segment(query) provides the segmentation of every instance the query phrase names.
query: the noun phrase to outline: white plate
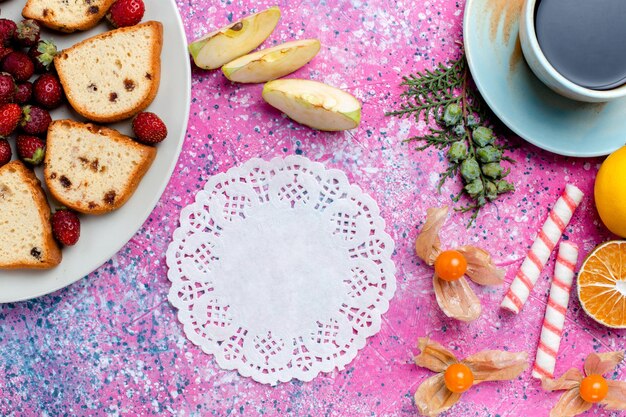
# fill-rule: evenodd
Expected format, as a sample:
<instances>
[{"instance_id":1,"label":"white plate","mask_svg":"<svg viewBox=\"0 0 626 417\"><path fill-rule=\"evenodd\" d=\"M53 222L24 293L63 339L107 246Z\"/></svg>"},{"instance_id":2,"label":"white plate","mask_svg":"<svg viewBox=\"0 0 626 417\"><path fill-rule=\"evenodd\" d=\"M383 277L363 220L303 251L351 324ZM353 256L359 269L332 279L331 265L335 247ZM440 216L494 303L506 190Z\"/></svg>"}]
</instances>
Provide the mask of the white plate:
<instances>
[{"instance_id":1,"label":"white plate","mask_svg":"<svg viewBox=\"0 0 626 417\"><path fill-rule=\"evenodd\" d=\"M0 271L0 303L19 301L40 296L62 288L78 280L95 270L120 250L143 224L157 203L167 184L180 154L185 135L189 112L191 77L190 65L183 26L174 0L146 0L146 11L143 21L156 20L162 22L164 29L164 40L161 58L162 68L160 87L156 99L147 109L161 116L168 128L168 138L158 146L157 157L134 194L124 206L115 212L101 216L81 216L81 238L76 246L63 249L63 259L60 265L50 270L39 271L35 270ZM41 38L54 40L59 49L69 47L78 41L109 29L104 20L95 28L86 32L68 35L50 31L44 31ZM2 17L19 21L24 0L13 0L2 4ZM66 105L52 113L53 120L68 117L80 120L77 115L69 112ZM126 134L131 134L130 121L110 125ZM41 179L41 169L38 173Z\"/></svg>"}]
</instances>

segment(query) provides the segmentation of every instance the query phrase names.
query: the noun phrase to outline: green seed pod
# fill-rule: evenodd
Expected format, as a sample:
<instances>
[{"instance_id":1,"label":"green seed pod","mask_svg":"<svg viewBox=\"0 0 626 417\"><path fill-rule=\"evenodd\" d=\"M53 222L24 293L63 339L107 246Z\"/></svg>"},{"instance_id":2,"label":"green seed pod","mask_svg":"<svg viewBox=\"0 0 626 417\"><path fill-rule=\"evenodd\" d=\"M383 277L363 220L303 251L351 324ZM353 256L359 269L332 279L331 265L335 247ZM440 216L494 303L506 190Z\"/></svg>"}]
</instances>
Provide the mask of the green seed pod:
<instances>
[{"instance_id":1,"label":"green seed pod","mask_svg":"<svg viewBox=\"0 0 626 417\"><path fill-rule=\"evenodd\" d=\"M460 137L464 136L465 132L465 127L461 124L459 124L454 127L453 131L455 135Z\"/></svg>"},{"instance_id":2,"label":"green seed pod","mask_svg":"<svg viewBox=\"0 0 626 417\"><path fill-rule=\"evenodd\" d=\"M464 141L458 141L453 143L450 147L448 151L448 158L451 162L456 163L466 159L468 154L467 146Z\"/></svg>"},{"instance_id":3,"label":"green seed pod","mask_svg":"<svg viewBox=\"0 0 626 417\"><path fill-rule=\"evenodd\" d=\"M461 165L460 171L462 176L465 180L468 183L480 177L480 168L478 162L474 158L470 158L463 161Z\"/></svg>"},{"instance_id":4,"label":"green seed pod","mask_svg":"<svg viewBox=\"0 0 626 417\"><path fill-rule=\"evenodd\" d=\"M502 166L498 163L497 162L493 162L482 166L482 171L485 176L495 179L501 178L504 172L504 170Z\"/></svg>"},{"instance_id":5,"label":"green seed pod","mask_svg":"<svg viewBox=\"0 0 626 417\"><path fill-rule=\"evenodd\" d=\"M514 191L515 188L514 185L505 180L499 180L501 181L497 181L497 190L499 194L505 193L507 192Z\"/></svg>"},{"instance_id":6,"label":"green seed pod","mask_svg":"<svg viewBox=\"0 0 626 417\"><path fill-rule=\"evenodd\" d=\"M461 120L462 114L462 110L460 106L456 103L452 103L445 108L443 117L443 121L446 126L452 126L457 124Z\"/></svg>"},{"instance_id":7,"label":"green seed pod","mask_svg":"<svg viewBox=\"0 0 626 417\"><path fill-rule=\"evenodd\" d=\"M495 200L498 196L497 185L490 181L487 181L485 185L485 190L486 198L491 201Z\"/></svg>"},{"instance_id":8,"label":"green seed pod","mask_svg":"<svg viewBox=\"0 0 626 417\"><path fill-rule=\"evenodd\" d=\"M467 126L471 128L472 128L478 125L478 121L475 117L474 115L469 115L467 118Z\"/></svg>"},{"instance_id":9,"label":"green seed pod","mask_svg":"<svg viewBox=\"0 0 626 417\"><path fill-rule=\"evenodd\" d=\"M495 140L492 130L483 126L479 126L473 130L472 136L473 140L479 147L484 147L493 144Z\"/></svg>"},{"instance_id":10,"label":"green seed pod","mask_svg":"<svg viewBox=\"0 0 626 417\"><path fill-rule=\"evenodd\" d=\"M484 189L482 181L479 179L477 179L469 183L464 187L466 192L472 197L474 198L482 193Z\"/></svg>"},{"instance_id":11,"label":"green seed pod","mask_svg":"<svg viewBox=\"0 0 626 417\"><path fill-rule=\"evenodd\" d=\"M476 154L479 161L483 163L497 162L501 160L502 155L502 151L492 146L488 146L481 148L477 149Z\"/></svg>"}]
</instances>

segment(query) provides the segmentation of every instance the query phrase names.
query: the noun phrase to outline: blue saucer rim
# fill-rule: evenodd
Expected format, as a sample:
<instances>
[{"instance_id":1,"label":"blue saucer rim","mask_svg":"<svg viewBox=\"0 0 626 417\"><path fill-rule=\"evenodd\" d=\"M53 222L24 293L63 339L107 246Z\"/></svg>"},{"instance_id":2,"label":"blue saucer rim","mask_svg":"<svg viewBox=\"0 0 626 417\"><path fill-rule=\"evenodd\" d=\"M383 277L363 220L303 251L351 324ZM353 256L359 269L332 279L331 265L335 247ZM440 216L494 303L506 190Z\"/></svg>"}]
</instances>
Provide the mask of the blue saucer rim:
<instances>
[{"instance_id":1,"label":"blue saucer rim","mask_svg":"<svg viewBox=\"0 0 626 417\"><path fill-rule=\"evenodd\" d=\"M605 156L617 150L612 148L598 150L593 152L579 152L552 146L541 141L536 140L521 128L513 121L508 118L506 114L490 97L487 90L480 80L480 76L476 76L477 70L472 57L472 48L469 39L468 33L472 24L470 20L473 3L477 0L466 0L463 22L463 42L467 63L474 82L483 99L498 119L517 135L526 141L542 149L558 155L581 158L588 158Z\"/></svg>"}]
</instances>

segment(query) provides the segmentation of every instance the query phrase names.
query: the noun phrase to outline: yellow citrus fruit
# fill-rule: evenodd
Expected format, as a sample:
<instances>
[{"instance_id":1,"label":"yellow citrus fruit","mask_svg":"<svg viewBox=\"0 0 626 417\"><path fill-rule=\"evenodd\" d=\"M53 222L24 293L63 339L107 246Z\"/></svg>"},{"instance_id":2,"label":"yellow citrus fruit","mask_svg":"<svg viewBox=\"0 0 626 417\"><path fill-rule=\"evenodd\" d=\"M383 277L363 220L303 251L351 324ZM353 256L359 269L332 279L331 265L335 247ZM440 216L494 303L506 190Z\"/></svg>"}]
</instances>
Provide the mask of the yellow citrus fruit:
<instances>
[{"instance_id":1,"label":"yellow citrus fruit","mask_svg":"<svg viewBox=\"0 0 626 417\"><path fill-rule=\"evenodd\" d=\"M626 237L626 145L611 154L603 163L597 175L595 183L594 193L596 205L598 212L602 221L610 231L621 237Z\"/></svg>"},{"instance_id":2,"label":"yellow citrus fruit","mask_svg":"<svg viewBox=\"0 0 626 417\"><path fill-rule=\"evenodd\" d=\"M595 248L584 262L578 275L578 297L585 312L596 321L608 327L617 328L626 328L626 241L608 241Z\"/></svg>"}]
</instances>

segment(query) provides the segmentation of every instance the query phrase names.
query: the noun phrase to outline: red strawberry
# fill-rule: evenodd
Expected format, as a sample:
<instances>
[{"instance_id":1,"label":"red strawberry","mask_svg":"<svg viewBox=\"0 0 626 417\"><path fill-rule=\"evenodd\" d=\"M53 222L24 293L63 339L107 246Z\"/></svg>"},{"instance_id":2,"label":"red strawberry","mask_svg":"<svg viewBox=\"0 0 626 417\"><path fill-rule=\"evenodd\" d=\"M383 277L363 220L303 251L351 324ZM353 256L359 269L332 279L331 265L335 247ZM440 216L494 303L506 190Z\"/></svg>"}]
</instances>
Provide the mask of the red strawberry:
<instances>
[{"instance_id":1,"label":"red strawberry","mask_svg":"<svg viewBox=\"0 0 626 417\"><path fill-rule=\"evenodd\" d=\"M19 105L13 103L3 104L5 105L0 106L0 138L6 138L14 131L18 124L20 120L22 115L22 111Z\"/></svg>"},{"instance_id":2,"label":"red strawberry","mask_svg":"<svg viewBox=\"0 0 626 417\"><path fill-rule=\"evenodd\" d=\"M143 17L145 11L145 7L142 0L117 0L109 9L106 16L110 23L116 28L135 25L140 22Z\"/></svg>"},{"instance_id":3,"label":"red strawberry","mask_svg":"<svg viewBox=\"0 0 626 417\"><path fill-rule=\"evenodd\" d=\"M16 82L23 82L28 80L34 73L34 65L30 58L25 53L18 51L13 51L3 59L1 70L10 73L14 78Z\"/></svg>"},{"instance_id":4,"label":"red strawberry","mask_svg":"<svg viewBox=\"0 0 626 417\"><path fill-rule=\"evenodd\" d=\"M0 167L4 165L10 161L12 157L12 151L9 142L5 139L0 139Z\"/></svg>"},{"instance_id":5,"label":"red strawberry","mask_svg":"<svg viewBox=\"0 0 626 417\"><path fill-rule=\"evenodd\" d=\"M0 46L8 46L12 39L16 31L17 27L16 23L9 19L2 18L0 21Z\"/></svg>"},{"instance_id":6,"label":"red strawberry","mask_svg":"<svg viewBox=\"0 0 626 417\"><path fill-rule=\"evenodd\" d=\"M53 235L60 243L66 246L72 246L78 242L80 235L80 220L75 212L65 209L59 209L52 215L51 222Z\"/></svg>"},{"instance_id":7,"label":"red strawberry","mask_svg":"<svg viewBox=\"0 0 626 417\"><path fill-rule=\"evenodd\" d=\"M23 116L20 124L23 131L30 135L45 135L51 122L51 117L48 111L40 107L33 105L27 105L22 108Z\"/></svg>"},{"instance_id":8,"label":"red strawberry","mask_svg":"<svg viewBox=\"0 0 626 417\"><path fill-rule=\"evenodd\" d=\"M0 105L14 102L16 93L16 85L11 75L7 73L0 73Z\"/></svg>"},{"instance_id":9,"label":"red strawberry","mask_svg":"<svg viewBox=\"0 0 626 417\"><path fill-rule=\"evenodd\" d=\"M18 135L16 139L16 145L18 156L25 162L34 166L38 165L42 162L45 155L45 142L40 138L30 135Z\"/></svg>"},{"instance_id":10,"label":"red strawberry","mask_svg":"<svg viewBox=\"0 0 626 417\"><path fill-rule=\"evenodd\" d=\"M17 86L17 90L15 94L15 102L18 104L25 104L31 100L32 96L32 89L33 91L32 82L27 81L22 83Z\"/></svg>"},{"instance_id":11,"label":"red strawberry","mask_svg":"<svg viewBox=\"0 0 626 417\"><path fill-rule=\"evenodd\" d=\"M41 28L39 24L35 20L29 19L25 19L19 23L13 37L14 41L21 47L30 47L34 45L39 41Z\"/></svg>"},{"instance_id":12,"label":"red strawberry","mask_svg":"<svg viewBox=\"0 0 626 417\"><path fill-rule=\"evenodd\" d=\"M136 136L136 140L142 143L150 145L158 143L164 140L167 135L167 129L164 123L156 114L149 112L140 112L135 118L132 123L132 128Z\"/></svg>"},{"instance_id":13,"label":"red strawberry","mask_svg":"<svg viewBox=\"0 0 626 417\"><path fill-rule=\"evenodd\" d=\"M56 45L51 41L41 40L35 45L34 45L29 49L28 54L35 66L35 71L39 73L43 73L48 71L53 60L55 56L58 53Z\"/></svg>"},{"instance_id":14,"label":"red strawberry","mask_svg":"<svg viewBox=\"0 0 626 417\"><path fill-rule=\"evenodd\" d=\"M6 47L0 44L0 61L9 54L14 51L10 47Z\"/></svg>"},{"instance_id":15,"label":"red strawberry","mask_svg":"<svg viewBox=\"0 0 626 417\"><path fill-rule=\"evenodd\" d=\"M47 73L42 75L37 79L35 81L33 85L33 96L35 101L44 107L50 109L58 107L63 101L63 92L62 87L58 78L55 74Z\"/></svg>"}]
</instances>

